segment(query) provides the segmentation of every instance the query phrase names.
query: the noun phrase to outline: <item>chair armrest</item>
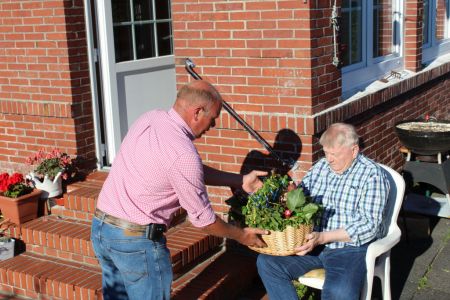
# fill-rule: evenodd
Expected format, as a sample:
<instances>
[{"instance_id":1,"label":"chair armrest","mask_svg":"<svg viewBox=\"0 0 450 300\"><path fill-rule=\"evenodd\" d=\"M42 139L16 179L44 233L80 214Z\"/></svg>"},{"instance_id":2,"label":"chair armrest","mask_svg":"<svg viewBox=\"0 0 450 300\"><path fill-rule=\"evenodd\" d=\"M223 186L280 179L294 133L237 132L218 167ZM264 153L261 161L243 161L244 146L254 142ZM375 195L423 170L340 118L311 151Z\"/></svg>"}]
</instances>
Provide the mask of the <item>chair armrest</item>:
<instances>
[{"instance_id":1,"label":"chair armrest","mask_svg":"<svg viewBox=\"0 0 450 300\"><path fill-rule=\"evenodd\" d=\"M395 226L393 231L383 238L375 241L371 243L368 247L366 256L369 257L373 257L375 258L388 251L400 241L401 233L400 229L396 226Z\"/></svg>"}]
</instances>

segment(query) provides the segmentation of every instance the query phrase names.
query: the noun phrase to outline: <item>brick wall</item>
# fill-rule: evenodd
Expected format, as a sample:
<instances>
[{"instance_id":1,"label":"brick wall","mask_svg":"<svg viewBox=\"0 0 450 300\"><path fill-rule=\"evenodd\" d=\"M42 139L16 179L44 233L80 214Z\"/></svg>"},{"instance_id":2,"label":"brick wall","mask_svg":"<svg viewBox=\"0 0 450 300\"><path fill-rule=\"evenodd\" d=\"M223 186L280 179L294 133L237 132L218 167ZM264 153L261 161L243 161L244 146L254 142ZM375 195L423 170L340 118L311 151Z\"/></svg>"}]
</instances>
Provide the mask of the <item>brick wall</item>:
<instances>
[{"instance_id":1,"label":"brick wall","mask_svg":"<svg viewBox=\"0 0 450 300\"><path fill-rule=\"evenodd\" d=\"M417 1L407 1L405 7L405 30L404 45L405 69L410 70L416 72L421 69L422 57L422 44L423 30L422 26L423 16L424 11L423 8L423 0L419 0Z\"/></svg>"},{"instance_id":2,"label":"brick wall","mask_svg":"<svg viewBox=\"0 0 450 300\"><path fill-rule=\"evenodd\" d=\"M42 0L27 1L3 0L0 3L0 165L2 171L25 170L24 162L26 157L42 147L48 148L57 147L70 154L80 154L89 159L95 159L94 138L85 34L83 0L58 0L54 1Z\"/></svg>"},{"instance_id":3,"label":"brick wall","mask_svg":"<svg viewBox=\"0 0 450 300\"><path fill-rule=\"evenodd\" d=\"M175 54L177 58L177 83L181 85L190 79L183 67L183 59L190 56L198 66L197 71L207 80L216 85L224 97L243 118L265 138L273 143L278 132L285 128L291 129L298 134L302 144L301 159L307 161L311 159L311 145L308 135L313 129L310 115L338 103L340 92L339 71L331 65L332 57L332 34L330 23L331 7L327 1L211 1L203 3L176 0L172 2ZM238 123L225 113L217 126L219 130L212 132L198 143L207 160L213 162L218 167L232 171L238 171L249 149L262 149L256 141L246 133ZM218 148L221 156L217 156Z\"/></svg>"},{"instance_id":4,"label":"brick wall","mask_svg":"<svg viewBox=\"0 0 450 300\"><path fill-rule=\"evenodd\" d=\"M421 54L423 1L406 1L405 26L405 64L407 69L417 72L414 76L357 99L341 102L341 72L332 65L333 50L330 18L333 1L264 0L252 1L216 1L172 0L177 81L178 86L192 80L184 69L184 58L189 57L198 65L196 69L200 75L217 86L226 101L286 159L299 160L299 168L291 174L297 181L322 154L316 139L331 123L343 121L355 124L362 137L365 153L370 157L399 169L402 164L402 158L398 150L399 144L392 127L398 121L430 114L445 118L449 116L449 84L450 62L421 72ZM82 0L29 1L3 0L0 6L0 170L19 170L27 156L42 147L57 147L71 154L80 154L88 158L95 158L94 139ZM205 163L226 171L245 172L255 167L269 169L277 165L265 149L225 111L216 127L196 143ZM209 191L217 211L227 211L224 201L230 196L230 190L212 187Z\"/></svg>"},{"instance_id":5,"label":"brick wall","mask_svg":"<svg viewBox=\"0 0 450 300\"><path fill-rule=\"evenodd\" d=\"M205 79L216 85L228 103L283 156L299 160L300 168L290 174L299 181L304 173L322 154L317 138L331 123L344 121L355 124L364 144L363 152L373 159L399 169L403 163L403 158L398 150L400 145L393 128L395 123L404 119L417 118L429 112L448 119L450 105L448 96L450 64L446 64L436 70L427 71L358 99L341 103L341 72L331 64L333 53L330 19L333 1L214 1L202 2L186 0L172 0L173 9L175 52L177 67L177 82L180 86L191 79L184 69L184 58L189 57L197 64L196 70ZM217 126L196 143L206 163L224 170L238 172L257 167L268 169L275 165L264 148L224 111ZM423 1L407 1L406 20L405 62L407 69L418 72L421 68L421 25ZM208 189L216 211L225 212L229 209L223 202L231 195L229 189L216 187Z\"/></svg>"}]
</instances>

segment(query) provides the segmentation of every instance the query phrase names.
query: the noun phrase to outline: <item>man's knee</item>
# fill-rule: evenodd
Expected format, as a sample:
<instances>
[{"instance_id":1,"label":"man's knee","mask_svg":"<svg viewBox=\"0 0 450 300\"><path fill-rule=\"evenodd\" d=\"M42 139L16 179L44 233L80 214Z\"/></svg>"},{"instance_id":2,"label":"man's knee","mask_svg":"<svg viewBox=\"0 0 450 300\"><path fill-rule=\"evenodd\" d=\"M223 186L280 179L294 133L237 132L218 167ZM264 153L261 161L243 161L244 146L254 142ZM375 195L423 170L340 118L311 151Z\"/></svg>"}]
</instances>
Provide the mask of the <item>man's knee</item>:
<instances>
[{"instance_id":1,"label":"man's knee","mask_svg":"<svg viewBox=\"0 0 450 300\"><path fill-rule=\"evenodd\" d=\"M276 259L277 258L276 256L264 255L262 254L258 256L257 261L257 265L258 273L261 275L266 274L264 275L269 275L280 276L284 273L280 264Z\"/></svg>"},{"instance_id":2,"label":"man's knee","mask_svg":"<svg viewBox=\"0 0 450 300\"><path fill-rule=\"evenodd\" d=\"M258 272L260 272L271 268L271 263L269 262L270 258L270 256L262 255L258 255L256 264L257 266Z\"/></svg>"},{"instance_id":3,"label":"man's knee","mask_svg":"<svg viewBox=\"0 0 450 300\"><path fill-rule=\"evenodd\" d=\"M356 300L360 298L360 293L361 287L358 282L353 282L344 276L343 275L340 279L336 280L336 279L331 281L327 280L324 285L322 293L322 299L345 300Z\"/></svg>"}]
</instances>

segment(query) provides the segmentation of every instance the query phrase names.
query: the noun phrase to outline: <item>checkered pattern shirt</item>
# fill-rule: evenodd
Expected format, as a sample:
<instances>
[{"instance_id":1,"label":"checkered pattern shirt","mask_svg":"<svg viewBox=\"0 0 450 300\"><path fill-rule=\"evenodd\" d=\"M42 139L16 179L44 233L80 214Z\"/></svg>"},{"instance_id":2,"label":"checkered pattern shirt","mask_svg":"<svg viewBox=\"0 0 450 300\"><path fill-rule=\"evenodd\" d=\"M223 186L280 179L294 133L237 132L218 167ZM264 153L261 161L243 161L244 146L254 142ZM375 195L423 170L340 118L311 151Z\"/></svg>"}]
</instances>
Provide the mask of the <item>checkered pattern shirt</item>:
<instances>
[{"instance_id":1,"label":"checkered pattern shirt","mask_svg":"<svg viewBox=\"0 0 450 300\"><path fill-rule=\"evenodd\" d=\"M325 158L316 163L303 179L301 184L306 194L311 195L314 202L323 204L324 209L320 224L315 231L329 231L342 228L346 230L352 242L333 242L325 246L332 248L341 248L345 246L360 246L384 235L383 221L383 214L389 191L389 183L384 174L382 168L373 161L359 153L350 167L342 175L333 172Z\"/></svg>"},{"instance_id":2,"label":"checkered pattern shirt","mask_svg":"<svg viewBox=\"0 0 450 300\"><path fill-rule=\"evenodd\" d=\"M200 157L193 143L194 136L190 128L175 110L171 108L169 112L158 110L145 113L137 120L129 130L112 165L112 167L100 193L97 203L97 207L108 214L142 225L153 223L169 225L174 213L181 207L185 209L192 224L197 227L203 227L215 222L216 217L209 201L204 181L203 165Z\"/></svg>"}]
</instances>

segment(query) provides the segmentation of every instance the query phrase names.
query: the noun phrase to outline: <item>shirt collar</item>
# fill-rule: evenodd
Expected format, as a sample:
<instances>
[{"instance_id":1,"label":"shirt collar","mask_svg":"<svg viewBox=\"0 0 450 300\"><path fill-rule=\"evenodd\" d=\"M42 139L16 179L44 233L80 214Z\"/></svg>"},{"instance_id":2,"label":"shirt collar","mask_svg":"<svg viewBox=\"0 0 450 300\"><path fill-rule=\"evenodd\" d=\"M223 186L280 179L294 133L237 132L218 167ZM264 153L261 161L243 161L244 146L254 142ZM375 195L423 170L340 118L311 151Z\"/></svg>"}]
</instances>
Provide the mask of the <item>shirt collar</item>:
<instances>
[{"instance_id":1,"label":"shirt collar","mask_svg":"<svg viewBox=\"0 0 450 300\"><path fill-rule=\"evenodd\" d=\"M188 136L191 141L195 140L195 137L191 129L178 113L172 108L171 108L168 113L170 117L176 124L180 126L183 132Z\"/></svg>"}]
</instances>

